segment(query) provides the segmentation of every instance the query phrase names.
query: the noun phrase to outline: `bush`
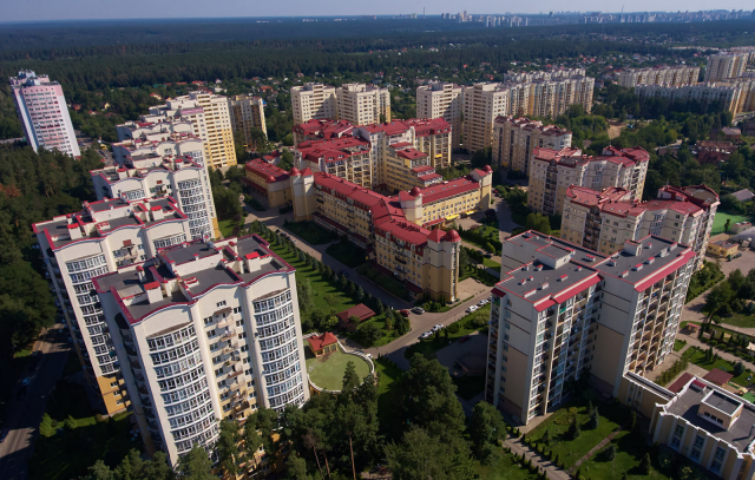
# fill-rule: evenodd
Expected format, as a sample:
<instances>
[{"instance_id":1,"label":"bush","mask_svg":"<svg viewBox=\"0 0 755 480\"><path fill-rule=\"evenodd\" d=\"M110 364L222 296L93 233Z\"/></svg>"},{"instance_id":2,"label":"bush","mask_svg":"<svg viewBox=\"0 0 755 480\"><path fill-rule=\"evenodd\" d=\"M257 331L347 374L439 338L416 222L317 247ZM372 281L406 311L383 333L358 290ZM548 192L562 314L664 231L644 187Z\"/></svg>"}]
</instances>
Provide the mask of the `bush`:
<instances>
[{"instance_id":1,"label":"bush","mask_svg":"<svg viewBox=\"0 0 755 480\"><path fill-rule=\"evenodd\" d=\"M607 461L611 461L615 459L616 453L616 446L612 444L610 444L602 453L602 458Z\"/></svg>"},{"instance_id":2,"label":"bush","mask_svg":"<svg viewBox=\"0 0 755 480\"><path fill-rule=\"evenodd\" d=\"M734 369L734 374L735 376L739 376L743 374L745 370L745 368L744 364L740 361L735 364Z\"/></svg>"}]
</instances>

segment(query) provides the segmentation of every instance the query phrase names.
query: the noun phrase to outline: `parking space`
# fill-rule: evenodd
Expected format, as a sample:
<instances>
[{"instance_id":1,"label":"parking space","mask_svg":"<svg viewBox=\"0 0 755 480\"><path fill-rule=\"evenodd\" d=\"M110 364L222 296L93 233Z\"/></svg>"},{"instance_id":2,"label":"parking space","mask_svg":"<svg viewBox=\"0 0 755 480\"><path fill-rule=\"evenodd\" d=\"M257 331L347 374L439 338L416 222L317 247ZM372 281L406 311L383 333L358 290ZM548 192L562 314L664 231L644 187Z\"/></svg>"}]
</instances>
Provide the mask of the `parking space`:
<instances>
[{"instance_id":1,"label":"parking space","mask_svg":"<svg viewBox=\"0 0 755 480\"><path fill-rule=\"evenodd\" d=\"M491 288L475 279L472 278L468 278L459 283L458 288L458 295L461 300L464 300L470 297L475 296L486 291L490 291Z\"/></svg>"}]
</instances>

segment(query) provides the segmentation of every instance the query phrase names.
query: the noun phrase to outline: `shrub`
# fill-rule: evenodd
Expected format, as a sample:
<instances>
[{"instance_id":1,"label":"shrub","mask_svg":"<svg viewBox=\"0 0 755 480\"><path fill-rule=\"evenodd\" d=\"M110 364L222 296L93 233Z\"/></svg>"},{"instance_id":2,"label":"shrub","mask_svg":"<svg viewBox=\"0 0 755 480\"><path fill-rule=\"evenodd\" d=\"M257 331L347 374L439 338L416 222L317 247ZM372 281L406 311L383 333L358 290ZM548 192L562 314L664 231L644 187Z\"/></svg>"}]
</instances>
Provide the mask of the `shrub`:
<instances>
[{"instance_id":1,"label":"shrub","mask_svg":"<svg viewBox=\"0 0 755 480\"><path fill-rule=\"evenodd\" d=\"M615 459L616 453L616 446L612 444L610 444L602 453L602 455L603 459L607 461L611 461Z\"/></svg>"},{"instance_id":2,"label":"shrub","mask_svg":"<svg viewBox=\"0 0 755 480\"><path fill-rule=\"evenodd\" d=\"M579 437L581 433L581 429L578 418L577 416L574 416L572 420L571 424L567 432L567 438L574 440Z\"/></svg>"},{"instance_id":3,"label":"shrub","mask_svg":"<svg viewBox=\"0 0 755 480\"><path fill-rule=\"evenodd\" d=\"M649 453L645 453L639 466L640 472L645 475L649 475L651 471L651 461Z\"/></svg>"},{"instance_id":4,"label":"shrub","mask_svg":"<svg viewBox=\"0 0 755 480\"><path fill-rule=\"evenodd\" d=\"M744 364L740 361L735 364L734 369L734 375L737 376L744 374L745 368Z\"/></svg>"}]
</instances>

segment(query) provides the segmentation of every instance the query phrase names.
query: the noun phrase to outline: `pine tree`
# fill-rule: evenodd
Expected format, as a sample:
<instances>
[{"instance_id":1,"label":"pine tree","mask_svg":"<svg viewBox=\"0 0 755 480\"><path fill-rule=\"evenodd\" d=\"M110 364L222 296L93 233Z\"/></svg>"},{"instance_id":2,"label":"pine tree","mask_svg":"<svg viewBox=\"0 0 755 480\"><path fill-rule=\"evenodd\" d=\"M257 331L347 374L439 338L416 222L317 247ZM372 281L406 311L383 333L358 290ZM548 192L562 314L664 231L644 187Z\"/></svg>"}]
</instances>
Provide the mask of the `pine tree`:
<instances>
[{"instance_id":1,"label":"pine tree","mask_svg":"<svg viewBox=\"0 0 755 480\"><path fill-rule=\"evenodd\" d=\"M645 475L649 475L651 472L651 459L649 453L645 453L639 466L641 473Z\"/></svg>"},{"instance_id":2,"label":"pine tree","mask_svg":"<svg viewBox=\"0 0 755 480\"><path fill-rule=\"evenodd\" d=\"M572 422L568 430L567 434L568 438L573 440L579 437L581 433L581 426L580 428L578 417L575 415L572 420Z\"/></svg>"}]
</instances>

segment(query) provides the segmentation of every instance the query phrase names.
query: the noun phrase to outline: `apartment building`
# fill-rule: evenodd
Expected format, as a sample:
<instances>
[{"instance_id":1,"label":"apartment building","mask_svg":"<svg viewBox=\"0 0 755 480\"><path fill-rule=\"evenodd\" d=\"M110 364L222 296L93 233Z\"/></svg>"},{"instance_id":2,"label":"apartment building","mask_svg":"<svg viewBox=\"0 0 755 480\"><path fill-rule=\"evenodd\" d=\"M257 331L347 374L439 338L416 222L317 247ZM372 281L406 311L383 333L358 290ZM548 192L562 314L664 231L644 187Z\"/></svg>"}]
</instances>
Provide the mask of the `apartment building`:
<instances>
[{"instance_id":1,"label":"apartment building","mask_svg":"<svg viewBox=\"0 0 755 480\"><path fill-rule=\"evenodd\" d=\"M236 158L231 118L228 99L224 96L202 91L195 91L186 95L167 100L166 104L149 108L149 114L141 117L141 123L164 123L171 118L187 119L192 122L193 134L204 141L205 152L204 157L205 161L209 167L216 168L236 165Z\"/></svg>"},{"instance_id":2,"label":"apartment building","mask_svg":"<svg viewBox=\"0 0 755 480\"><path fill-rule=\"evenodd\" d=\"M755 476L754 442L755 438L755 405L744 398L733 394L725 389L706 380L686 373L670 386L665 388L637 375L629 373L624 376L617 400L637 411L651 421L648 432L653 443L666 446L719 478L730 480L753 480Z\"/></svg>"},{"instance_id":3,"label":"apartment building","mask_svg":"<svg viewBox=\"0 0 755 480\"><path fill-rule=\"evenodd\" d=\"M338 120L326 119L322 120L312 119L307 122L293 126L292 131L294 139L294 145L310 140L328 140L341 138L345 136L351 136L354 126L349 122L345 120Z\"/></svg>"},{"instance_id":4,"label":"apartment building","mask_svg":"<svg viewBox=\"0 0 755 480\"><path fill-rule=\"evenodd\" d=\"M583 68L576 67L574 68L566 68L546 70L530 72L509 72L504 75L504 81L508 82L523 83L530 83L535 80L547 80L568 78L577 77L584 77L587 71Z\"/></svg>"},{"instance_id":5,"label":"apartment building","mask_svg":"<svg viewBox=\"0 0 755 480\"><path fill-rule=\"evenodd\" d=\"M324 172L300 171L294 169L290 172L295 221L311 220L328 229L335 231L371 252L371 258L387 274L403 282L414 299L426 296L453 301L457 299L459 239L457 232L428 229L450 223L464 213L486 208L490 204L492 184L492 171L489 167L484 170L475 170L467 177L425 188L414 187L410 192L403 191L395 196L386 196Z\"/></svg>"},{"instance_id":6,"label":"apartment building","mask_svg":"<svg viewBox=\"0 0 755 480\"><path fill-rule=\"evenodd\" d=\"M587 114L591 111L594 88L594 78L588 77L573 77L547 80L543 79L532 80L529 96L529 107L526 111L526 115L555 118L567 111L571 105L582 105Z\"/></svg>"},{"instance_id":7,"label":"apartment building","mask_svg":"<svg viewBox=\"0 0 755 480\"><path fill-rule=\"evenodd\" d=\"M47 75L37 76L35 72L30 70L25 70L18 73L17 77L10 77L11 90L18 117L22 126L25 138L36 153L41 148L51 151L56 150L74 157L80 157L80 150L75 135L62 87L58 82L51 81Z\"/></svg>"},{"instance_id":8,"label":"apartment building","mask_svg":"<svg viewBox=\"0 0 755 480\"><path fill-rule=\"evenodd\" d=\"M493 141L493 127L494 121L498 116L509 115L510 89L502 84L496 83L491 84L479 83L464 89L463 104L464 120L463 124L464 142L464 147L471 152L491 146Z\"/></svg>"},{"instance_id":9,"label":"apartment building","mask_svg":"<svg viewBox=\"0 0 755 480\"><path fill-rule=\"evenodd\" d=\"M388 89L370 85L353 83L343 85L335 90L337 109L337 118L349 122L354 125L364 125L391 122L390 93Z\"/></svg>"},{"instance_id":10,"label":"apartment building","mask_svg":"<svg viewBox=\"0 0 755 480\"><path fill-rule=\"evenodd\" d=\"M421 188L425 188L443 181L442 175L438 174L430 164L429 155L414 148L410 142L390 145L386 148L385 160L380 162L381 176L384 180L383 187L392 193L403 190L409 190L416 186Z\"/></svg>"},{"instance_id":11,"label":"apartment building","mask_svg":"<svg viewBox=\"0 0 755 480\"><path fill-rule=\"evenodd\" d=\"M263 196L267 201L268 208L276 208L290 204L292 199L289 182L289 173L277 166L268 163L262 159L257 158L250 161L245 164L244 169L245 176L241 179L245 185Z\"/></svg>"},{"instance_id":12,"label":"apartment building","mask_svg":"<svg viewBox=\"0 0 755 480\"><path fill-rule=\"evenodd\" d=\"M749 53L732 53L724 52L709 56L708 63L705 73L704 81L709 82L726 79L740 77L746 69L749 57Z\"/></svg>"},{"instance_id":13,"label":"apartment building","mask_svg":"<svg viewBox=\"0 0 755 480\"><path fill-rule=\"evenodd\" d=\"M571 148L572 132L560 128L554 125L545 126L539 121L532 121L526 118L516 118L512 116L499 116L494 120L493 135L493 148L492 152L493 166L500 169L528 173L530 164L536 148L545 148L558 151Z\"/></svg>"},{"instance_id":14,"label":"apartment building","mask_svg":"<svg viewBox=\"0 0 755 480\"><path fill-rule=\"evenodd\" d=\"M418 117L430 119L442 118L451 126L453 135L451 145L452 149L459 148L461 141L461 135L462 127L461 123L463 96L463 88L453 83L441 82L432 82L418 87L416 93L416 112Z\"/></svg>"},{"instance_id":15,"label":"apartment building","mask_svg":"<svg viewBox=\"0 0 755 480\"><path fill-rule=\"evenodd\" d=\"M720 203L717 193L705 185L682 187L666 186L659 190L657 199L648 201L631 200L631 192L621 188L610 187L600 191L574 185L567 188L563 205L561 238L607 255L617 250L628 240L634 241L649 235L657 236L690 246L695 253L695 268L701 269L717 207Z\"/></svg>"},{"instance_id":16,"label":"apartment building","mask_svg":"<svg viewBox=\"0 0 755 480\"><path fill-rule=\"evenodd\" d=\"M111 333L134 415L149 451L164 450L172 466L196 444L210 450L217 439L220 419L228 418L242 422L260 406L281 412L288 405L302 406L309 397L294 269L270 250L268 243L256 235L214 242L193 241L163 248L147 261L95 278L93 282L101 301L106 323Z\"/></svg>"},{"instance_id":17,"label":"apartment building","mask_svg":"<svg viewBox=\"0 0 755 480\"><path fill-rule=\"evenodd\" d=\"M143 262L157 254L158 249L184 242L191 237L189 218L180 210L176 201L171 197L127 200L119 196L95 202L84 202L81 212L58 216L32 226L42 253L48 274L74 341L74 348L84 369L85 377L96 392L101 394L105 410L110 414L126 409L132 400L123 387L122 367L115 352L115 345L105 321L101 300L95 290L92 279L103 274L116 271L126 266Z\"/></svg>"},{"instance_id":18,"label":"apartment building","mask_svg":"<svg viewBox=\"0 0 755 480\"><path fill-rule=\"evenodd\" d=\"M164 141L135 139L113 144L113 150L117 165L91 171L93 186L98 199L119 198L129 201L148 200L165 196L172 196L180 210L189 218L190 239L202 238L206 235L216 238L221 237L206 165L203 159L204 150L202 140L189 133L172 133Z\"/></svg>"},{"instance_id":19,"label":"apartment building","mask_svg":"<svg viewBox=\"0 0 755 480\"><path fill-rule=\"evenodd\" d=\"M264 110L265 104L264 100L259 97L247 95L236 95L228 98L231 121L232 132L242 132L244 144L248 146L255 144L255 139L252 133L253 129L261 130L264 135L267 139L267 130Z\"/></svg>"},{"instance_id":20,"label":"apartment building","mask_svg":"<svg viewBox=\"0 0 755 480\"><path fill-rule=\"evenodd\" d=\"M616 397L619 393L623 376L628 373L644 374L664 362L673 348L680 315L691 273L694 269L694 253L689 247L654 236L626 242L621 250L609 256L600 254L560 239L529 231L511 238L503 244L501 281L493 288L485 395L486 400L524 424L557 408L564 397L566 384L588 374L597 391Z\"/></svg>"},{"instance_id":21,"label":"apartment building","mask_svg":"<svg viewBox=\"0 0 755 480\"><path fill-rule=\"evenodd\" d=\"M530 169L530 185L528 193L528 206L535 211L548 215L558 214L562 212L567 189L573 185L599 190L611 187L620 187L630 192L630 199L637 200L642 198L649 161L649 153L640 147L621 149L609 146L597 157L583 155L580 149L570 148L559 151L541 148L535 150Z\"/></svg>"},{"instance_id":22,"label":"apartment building","mask_svg":"<svg viewBox=\"0 0 755 480\"><path fill-rule=\"evenodd\" d=\"M376 166L371 152L370 143L357 137L347 136L328 140L301 141L294 152L295 164L299 170L310 169L315 172L324 172L357 184L365 188L372 188L375 184Z\"/></svg>"},{"instance_id":23,"label":"apartment building","mask_svg":"<svg viewBox=\"0 0 755 480\"><path fill-rule=\"evenodd\" d=\"M684 103L697 102L706 108L712 104L716 103L724 110L735 114L739 113L744 103L741 98L743 89L737 82L725 83L717 82L693 85L677 86L641 85L635 86L635 94L639 97L640 101L651 98L657 98L664 99L669 102L679 102Z\"/></svg>"},{"instance_id":24,"label":"apartment building","mask_svg":"<svg viewBox=\"0 0 755 480\"><path fill-rule=\"evenodd\" d=\"M623 87L633 88L639 85L651 85L674 86L693 85L698 82L700 71L699 67L684 65L660 65L660 66L641 68L631 68L623 69L618 75L618 84Z\"/></svg>"},{"instance_id":25,"label":"apartment building","mask_svg":"<svg viewBox=\"0 0 755 480\"><path fill-rule=\"evenodd\" d=\"M334 119L338 118L337 113L336 91L335 87L324 85L320 83L307 83L301 86L295 86L291 88L290 92L292 104L293 116L293 123L296 125L304 123L313 119L317 120Z\"/></svg>"}]
</instances>

